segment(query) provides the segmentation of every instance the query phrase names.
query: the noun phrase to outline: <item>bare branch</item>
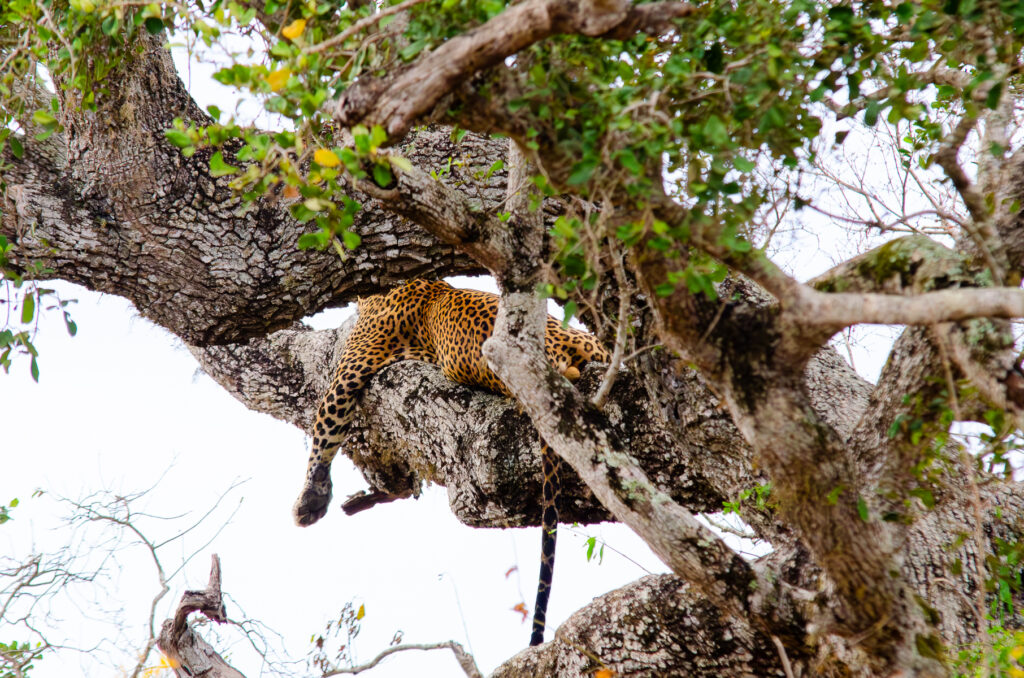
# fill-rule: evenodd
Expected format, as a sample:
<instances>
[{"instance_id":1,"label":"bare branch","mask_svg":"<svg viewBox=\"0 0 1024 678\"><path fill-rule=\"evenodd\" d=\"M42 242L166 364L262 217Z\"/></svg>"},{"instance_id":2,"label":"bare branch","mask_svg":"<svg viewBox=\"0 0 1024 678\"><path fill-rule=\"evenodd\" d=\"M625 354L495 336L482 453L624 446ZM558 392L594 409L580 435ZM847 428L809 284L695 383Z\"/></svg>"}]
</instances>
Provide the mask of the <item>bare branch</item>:
<instances>
[{"instance_id":1,"label":"bare branch","mask_svg":"<svg viewBox=\"0 0 1024 678\"><path fill-rule=\"evenodd\" d=\"M619 303L615 341L611 357L600 388L591 401L596 408L601 409L610 393L611 388L622 365L627 338L630 303L629 288L627 284L622 258L624 255L617 253L613 253L613 270L615 275L619 297Z\"/></svg>"},{"instance_id":2,"label":"bare branch","mask_svg":"<svg viewBox=\"0 0 1024 678\"><path fill-rule=\"evenodd\" d=\"M455 640L429 644L403 644L390 647L382 651L372 661L350 668L333 668L323 673L324 678L328 676L357 674L373 668L388 656L400 652L412 650L428 651L438 649L451 649L456 659L468 678L483 678L483 674L479 670L472 656Z\"/></svg>"},{"instance_id":3,"label":"bare branch","mask_svg":"<svg viewBox=\"0 0 1024 678\"><path fill-rule=\"evenodd\" d=\"M219 623L227 622L221 591L220 559L215 553L212 557L210 577L207 588L202 591L185 591L173 618L164 621L157 641L158 646L171 662L178 677L183 678L187 676L204 676L210 678L246 678L231 666L188 625L187 618L193 612L198 611L208 618Z\"/></svg>"},{"instance_id":4,"label":"bare branch","mask_svg":"<svg viewBox=\"0 0 1024 678\"><path fill-rule=\"evenodd\" d=\"M351 37L372 26L385 17L403 12L427 0L404 0L398 4L385 7L366 17L357 21L340 33L326 40L304 48L303 52L312 53L318 53L342 44Z\"/></svg>"},{"instance_id":5,"label":"bare branch","mask_svg":"<svg viewBox=\"0 0 1024 678\"><path fill-rule=\"evenodd\" d=\"M997 281L1004 281L1006 271L1005 256L1000 245L1000 239L992 224L991 216L986 206L984 197L976 188L959 162L958 155L967 136L977 126L977 118L964 114L945 146L934 155L935 162L941 166L954 185L973 219L973 224L964 224Z\"/></svg>"},{"instance_id":6,"label":"bare branch","mask_svg":"<svg viewBox=\"0 0 1024 678\"><path fill-rule=\"evenodd\" d=\"M823 293L806 288L798 302L785 309L798 317L803 325L824 328L824 334L831 335L845 327L863 323L883 324L928 325L983 317L1014 318L1024 317L1024 290L1007 288L965 288L940 290L915 296L845 293Z\"/></svg>"}]
</instances>

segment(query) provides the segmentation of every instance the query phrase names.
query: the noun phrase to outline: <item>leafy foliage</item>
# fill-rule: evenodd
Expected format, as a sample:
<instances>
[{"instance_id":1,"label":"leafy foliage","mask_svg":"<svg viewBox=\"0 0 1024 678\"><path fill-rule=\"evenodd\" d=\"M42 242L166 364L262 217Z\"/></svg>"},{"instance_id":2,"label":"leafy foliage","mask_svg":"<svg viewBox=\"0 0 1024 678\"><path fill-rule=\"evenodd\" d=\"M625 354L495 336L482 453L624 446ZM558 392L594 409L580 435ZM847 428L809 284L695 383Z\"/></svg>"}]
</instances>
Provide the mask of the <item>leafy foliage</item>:
<instances>
[{"instance_id":1,"label":"leafy foliage","mask_svg":"<svg viewBox=\"0 0 1024 678\"><path fill-rule=\"evenodd\" d=\"M366 615L365 606L361 604L358 608L351 601L345 604L336 619L328 620L322 633L314 636L311 640L314 646L309 659L310 666L319 672L326 673L338 667L353 667L356 661L354 642L360 633L362 620ZM331 645L336 645L332 652Z\"/></svg>"},{"instance_id":2,"label":"leafy foliage","mask_svg":"<svg viewBox=\"0 0 1024 678\"><path fill-rule=\"evenodd\" d=\"M34 647L26 642L13 641L9 643L0 642L0 678L26 678L34 667L34 662L41 654L40 647Z\"/></svg>"},{"instance_id":3,"label":"leafy foliage","mask_svg":"<svg viewBox=\"0 0 1024 678\"><path fill-rule=\"evenodd\" d=\"M13 247L5 237L0 235L0 317L0 365L7 374L15 359L20 357L28 358L30 373L34 381L39 381L38 351L34 343L34 338L38 328L38 324L44 311L60 311L67 331L71 337L77 333L77 326L67 309L75 300L62 300L54 290L42 287L32 279L36 276L43 277L53 272L35 261L23 270L13 266L6 256Z\"/></svg>"},{"instance_id":4,"label":"leafy foliage","mask_svg":"<svg viewBox=\"0 0 1024 678\"><path fill-rule=\"evenodd\" d=\"M10 510L18 506L20 499L14 498L6 505L0 504L0 525L1 525L11 520Z\"/></svg>"},{"instance_id":5,"label":"leafy foliage","mask_svg":"<svg viewBox=\"0 0 1024 678\"><path fill-rule=\"evenodd\" d=\"M997 676L1011 678L1021 678L1024 674L1024 632L1006 628L1001 625L997 625L988 629L985 641L961 649L957 655L955 663L955 678L972 678L986 676Z\"/></svg>"}]
</instances>

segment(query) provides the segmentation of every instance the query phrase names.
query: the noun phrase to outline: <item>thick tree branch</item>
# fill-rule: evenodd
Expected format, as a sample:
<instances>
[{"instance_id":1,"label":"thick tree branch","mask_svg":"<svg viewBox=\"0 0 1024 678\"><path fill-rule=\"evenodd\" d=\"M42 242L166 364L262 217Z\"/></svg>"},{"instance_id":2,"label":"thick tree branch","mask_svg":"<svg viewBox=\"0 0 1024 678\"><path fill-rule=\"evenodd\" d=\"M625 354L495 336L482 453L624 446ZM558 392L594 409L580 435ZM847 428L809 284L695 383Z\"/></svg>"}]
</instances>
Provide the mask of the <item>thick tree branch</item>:
<instances>
[{"instance_id":1,"label":"thick tree branch","mask_svg":"<svg viewBox=\"0 0 1024 678\"><path fill-rule=\"evenodd\" d=\"M367 179L356 184L361 190L383 202L389 210L418 224L448 245L456 246L491 271L501 270L508 265L508 259L501 254L506 249L495 243L501 240L506 232L501 223L495 216L470 203L463 193L448 187L425 172L414 167L410 171L394 170L397 180L397 187L381 189Z\"/></svg>"},{"instance_id":2,"label":"thick tree branch","mask_svg":"<svg viewBox=\"0 0 1024 678\"><path fill-rule=\"evenodd\" d=\"M896 568L893 558L899 541L890 533L897 528L878 522L865 522L860 518L858 505L861 488L859 472L841 437L811 406L803 386L798 325L786 328L776 309L764 306L763 294L738 280L721 292L730 299L722 313L683 290L668 296L655 295L653 285L665 278L664 262L654 255L638 262L644 288L648 290L667 345L696 362L724 397L734 421L754 449L756 462L767 471L781 512L837 588L837 632L857 636L877 626L886 630L871 634L864 642L884 663L901 664L907 661L921 661L920 670L927 674L937 669L929 662L913 657L915 638L920 618L910 604L905 584L889 576Z\"/></svg>"},{"instance_id":3,"label":"thick tree branch","mask_svg":"<svg viewBox=\"0 0 1024 678\"><path fill-rule=\"evenodd\" d=\"M846 327L865 323L882 324L927 325L985 317L1010 319L1024 317L1024 290L1008 288L969 288L941 290L914 296L838 293L822 293L805 288L796 304L786 309L799 317L805 325L821 327L823 336L829 336Z\"/></svg>"},{"instance_id":4,"label":"thick tree branch","mask_svg":"<svg viewBox=\"0 0 1024 678\"><path fill-rule=\"evenodd\" d=\"M762 577L713 533L667 495L657 489L624 447L615 440L603 415L578 396L571 386L551 370L541 350L544 306L533 293L503 293L493 336L484 345L485 357L531 417L541 436L571 465L610 512L637 532L672 570L689 581L723 611L769 625L767 610L782 596L777 580Z\"/></svg>"},{"instance_id":5,"label":"thick tree branch","mask_svg":"<svg viewBox=\"0 0 1024 678\"><path fill-rule=\"evenodd\" d=\"M508 399L451 382L433 365L406 361L385 369L371 381L361 397L361 412L343 449L356 463L374 491L387 497L416 495L424 480L447 486L454 514L466 524L496 526L535 525L541 514L539 443L528 418ZM205 370L247 407L273 415L306 430L343 348L352 320L336 332L298 328L277 332L269 338L226 347L191 348ZM691 442L667 430L658 410L648 400L640 379L625 373L616 382L605 410L619 435L631 440L647 474L674 499L698 511L714 511L744 486L742 454L724 452L718 460L706 456L707 445L722 446L724 441L716 433L717 443L700 436L699 412L687 413L693 425ZM591 523L609 519L609 514L576 478L564 478L562 512L568 521ZM586 370L579 384L584 394L592 394L599 386L603 370L597 367ZM720 494L703 474L712 473L724 483L730 494ZM731 465L742 474L732 485L734 475L723 471ZM301 465L296 466L296 484L301 478ZM705 415L714 417L713 407Z\"/></svg>"},{"instance_id":6,"label":"thick tree branch","mask_svg":"<svg viewBox=\"0 0 1024 678\"><path fill-rule=\"evenodd\" d=\"M608 669L621 678L639 678L643 676L689 676L695 678L720 678L724 676L784 676L779 657L770 639L746 619L722 615L701 592L681 578L671 575L651 575L602 596L576 612L556 630L552 640L542 645L524 650L507 661L492 674L492 678L519 678L525 676L557 676L561 678L591 678L598 669ZM652 647L661 648L655 651L637 650Z\"/></svg>"},{"instance_id":7,"label":"thick tree branch","mask_svg":"<svg viewBox=\"0 0 1024 678\"><path fill-rule=\"evenodd\" d=\"M501 14L482 25L445 42L394 77L360 79L341 96L333 113L340 124L350 126L358 123L383 125L391 139L400 139L421 116L433 110L440 100L476 72L496 65L529 45L559 33L576 33L591 36L613 33L620 38L622 33L648 28L664 28L673 19L690 15L697 8L684 2L664 2L645 8L631 6L626 0L528 0L510 6Z\"/></svg>"},{"instance_id":8,"label":"thick tree branch","mask_svg":"<svg viewBox=\"0 0 1024 678\"><path fill-rule=\"evenodd\" d=\"M0 230L15 246L8 259L25 270L35 261L54 271L48 275L128 297L145 316L195 344L225 343L264 334L315 312L413 277L480 272L483 267L424 233L418 226L378 209L365 195L353 229L362 235L362 245L343 262L332 253L300 251L293 245L306 228L292 219L285 206L268 199L245 207L227 186L227 180L210 178L203 152L187 160L163 140L163 130L178 111L189 110L188 100L167 102L167 83L159 82L165 93L135 102L141 109L164 105L171 110L146 111L154 128L139 144L148 151L114 158L99 141L73 154L70 167L35 143L28 143L23 158L4 157L11 166L1 178L6 185ZM419 135L418 153L411 158L426 165L438 162L435 139L447 136L446 132L428 129ZM146 70L144 64L135 78L156 78L160 71ZM118 136L117 149L132 147ZM134 166L145 166L145 171L133 173Z\"/></svg>"}]
</instances>

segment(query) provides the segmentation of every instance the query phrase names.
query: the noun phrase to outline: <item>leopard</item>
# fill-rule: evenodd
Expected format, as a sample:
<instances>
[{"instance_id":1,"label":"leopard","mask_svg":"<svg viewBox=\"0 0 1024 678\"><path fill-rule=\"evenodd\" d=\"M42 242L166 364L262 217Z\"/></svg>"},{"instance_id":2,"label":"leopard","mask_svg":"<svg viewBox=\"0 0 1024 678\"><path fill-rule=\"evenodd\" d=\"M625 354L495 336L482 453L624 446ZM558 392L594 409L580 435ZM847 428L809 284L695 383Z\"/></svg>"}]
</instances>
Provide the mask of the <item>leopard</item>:
<instances>
[{"instance_id":1,"label":"leopard","mask_svg":"<svg viewBox=\"0 0 1024 678\"><path fill-rule=\"evenodd\" d=\"M305 528L325 517L332 495L330 468L356 412L358 396L373 375L397 361L416 360L439 366L445 377L457 383L480 388L512 398L513 394L487 364L482 352L483 343L492 335L500 297L488 292L456 288L444 281L414 279L385 293L357 299L357 321L348 338L331 384L322 398L311 430L312 448L307 467L305 483L292 511L296 524ZM557 503L560 458L541 440L543 480L541 563L530 645L542 644L553 571L558 518ZM594 336L547 316L545 331L545 353L552 368L570 381L576 381L587 362L608 362L610 355Z\"/></svg>"}]
</instances>

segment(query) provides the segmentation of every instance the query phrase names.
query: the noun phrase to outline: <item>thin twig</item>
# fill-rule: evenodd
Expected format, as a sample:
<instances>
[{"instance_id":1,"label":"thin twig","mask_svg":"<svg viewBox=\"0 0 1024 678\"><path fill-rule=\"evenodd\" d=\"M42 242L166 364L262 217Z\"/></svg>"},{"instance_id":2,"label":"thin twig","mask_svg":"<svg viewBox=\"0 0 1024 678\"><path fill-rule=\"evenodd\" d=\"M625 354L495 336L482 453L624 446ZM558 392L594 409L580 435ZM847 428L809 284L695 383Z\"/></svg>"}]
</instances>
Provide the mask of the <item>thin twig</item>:
<instances>
[{"instance_id":1,"label":"thin twig","mask_svg":"<svg viewBox=\"0 0 1024 678\"><path fill-rule=\"evenodd\" d=\"M322 42L307 47L304 51L308 53L317 53L337 45L344 43L347 39L385 17L404 11L409 8L426 1L427 0L406 0L401 3L384 9L370 16L361 19L337 35Z\"/></svg>"},{"instance_id":2,"label":"thin twig","mask_svg":"<svg viewBox=\"0 0 1024 678\"><path fill-rule=\"evenodd\" d=\"M483 678L472 656L465 651L461 644L455 641L446 641L432 644L405 644L393 646L382 651L370 662L350 668L335 668L323 673L324 678L330 676L346 674L357 674L373 668L389 655L408 650L420 650L451 649L455 655L456 659L468 678Z\"/></svg>"},{"instance_id":3,"label":"thin twig","mask_svg":"<svg viewBox=\"0 0 1024 678\"><path fill-rule=\"evenodd\" d=\"M751 531L745 531L734 527L723 522L718 521L709 514L701 512L701 517L711 525L720 531L726 533L745 539L752 541L760 541L758 535Z\"/></svg>"},{"instance_id":4,"label":"thin twig","mask_svg":"<svg viewBox=\"0 0 1024 678\"><path fill-rule=\"evenodd\" d=\"M638 349L623 358L623 364L627 363L647 351L663 347L663 344L657 343L649 344Z\"/></svg>"},{"instance_id":5,"label":"thin twig","mask_svg":"<svg viewBox=\"0 0 1024 678\"><path fill-rule=\"evenodd\" d=\"M772 634L771 638L779 654L783 669L787 678L795 678L787 653L781 641L776 635Z\"/></svg>"},{"instance_id":6,"label":"thin twig","mask_svg":"<svg viewBox=\"0 0 1024 678\"><path fill-rule=\"evenodd\" d=\"M619 550L605 540L594 537L596 543L600 543L602 547L606 547L610 551L623 558L648 574L654 574L652 571L620 550ZM566 525L559 526L560 530L566 529L571 533L581 537L587 537L588 539L592 536L582 531Z\"/></svg>"},{"instance_id":7,"label":"thin twig","mask_svg":"<svg viewBox=\"0 0 1024 678\"><path fill-rule=\"evenodd\" d=\"M630 295L627 288L627 282L622 260L622 253L612 255L614 273L618 286L619 301L618 320L615 343L608 367L603 377L601 385L590 402L600 410L606 402L621 366L626 343L626 337L628 330L628 320L630 301Z\"/></svg>"},{"instance_id":8,"label":"thin twig","mask_svg":"<svg viewBox=\"0 0 1024 678\"><path fill-rule=\"evenodd\" d=\"M965 114L951 134L949 143L934 155L935 162L942 167L947 176L951 180L973 219L974 225L964 222L964 228L975 242L996 280L1002 282L1005 278L1005 268L995 258L993 247L998 245L999 240L990 223L990 217L984 199L959 163L958 154L969 133L975 129L977 118Z\"/></svg>"}]
</instances>

